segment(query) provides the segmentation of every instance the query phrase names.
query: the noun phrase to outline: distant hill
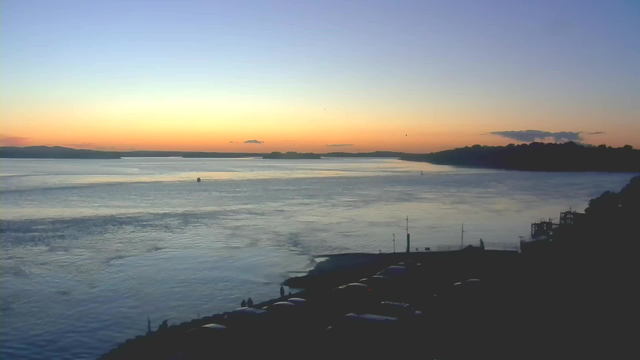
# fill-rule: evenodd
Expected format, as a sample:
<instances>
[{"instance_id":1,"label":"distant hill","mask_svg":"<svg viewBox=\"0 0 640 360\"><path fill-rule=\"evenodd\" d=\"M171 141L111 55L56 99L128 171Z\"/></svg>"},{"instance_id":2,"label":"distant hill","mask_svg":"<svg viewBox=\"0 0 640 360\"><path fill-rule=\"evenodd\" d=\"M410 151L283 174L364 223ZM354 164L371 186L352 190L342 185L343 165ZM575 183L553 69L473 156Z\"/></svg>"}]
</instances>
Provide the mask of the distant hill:
<instances>
[{"instance_id":1,"label":"distant hill","mask_svg":"<svg viewBox=\"0 0 640 360\"><path fill-rule=\"evenodd\" d=\"M321 159L321 155L312 153L306 153L288 152L284 153L278 152L273 152L262 157L265 159Z\"/></svg>"},{"instance_id":2,"label":"distant hill","mask_svg":"<svg viewBox=\"0 0 640 360\"><path fill-rule=\"evenodd\" d=\"M402 160L427 162L435 164L518 170L543 171L591 171L614 172L640 172L640 150L634 150L631 146L627 145L621 148L613 148L602 145L595 147L579 145L573 142L569 142L561 144L533 142L529 144L500 146L493 147L477 145L421 155L413 155L407 154L401 157Z\"/></svg>"},{"instance_id":3,"label":"distant hill","mask_svg":"<svg viewBox=\"0 0 640 360\"><path fill-rule=\"evenodd\" d=\"M45 158L68 159L118 159L124 157L173 157L196 158L239 158L264 155L259 153L227 153L205 152L162 151L104 151L77 149L56 146L52 147L46 146L31 146L27 147L0 147L0 158Z\"/></svg>"},{"instance_id":4,"label":"distant hill","mask_svg":"<svg viewBox=\"0 0 640 360\"><path fill-rule=\"evenodd\" d=\"M86 150L80 149L75 149L57 146L52 147L46 146L31 146L27 147L0 147L0 157L5 158L44 158L79 159L117 159L121 158L121 154L119 152Z\"/></svg>"}]
</instances>

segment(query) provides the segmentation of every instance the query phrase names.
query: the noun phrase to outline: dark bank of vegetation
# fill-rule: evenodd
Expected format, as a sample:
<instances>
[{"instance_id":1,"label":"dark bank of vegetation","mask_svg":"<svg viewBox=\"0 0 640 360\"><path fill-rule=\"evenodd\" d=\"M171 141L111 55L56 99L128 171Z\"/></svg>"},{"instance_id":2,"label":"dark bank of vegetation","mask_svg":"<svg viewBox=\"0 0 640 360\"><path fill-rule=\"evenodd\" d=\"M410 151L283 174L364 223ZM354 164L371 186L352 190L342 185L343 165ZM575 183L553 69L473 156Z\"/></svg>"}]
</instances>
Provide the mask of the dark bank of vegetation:
<instances>
[{"instance_id":1,"label":"dark bank of vegetation","mask_svg":"<svg viewBox=\"0 0 640 360\"><path fill-rule=\"evenodd\" d=\"M262 157L265 159L321 159L321 155L312 153L306 153L288 152L284 153L278 152L273 152Z\"/></svg>"},{"instance_id":2,"label":"dark bank of vegetation","mask_svg":"<svg viewBox=\"0 0 640 360\"><path fill-rule=\"evenodd\" d=\"M603 145L595 147L581 145L571 142L561 144L533 142L529 144L500 146L483 146L477 145L421 155L407 154L401 157L402 160L417 161L422 161L436 164L516 170L543 171L594 171L617 172L640 172L640 150L635 150L629 145L619 148L614 148Z\"/></svg>"}]
</instances>

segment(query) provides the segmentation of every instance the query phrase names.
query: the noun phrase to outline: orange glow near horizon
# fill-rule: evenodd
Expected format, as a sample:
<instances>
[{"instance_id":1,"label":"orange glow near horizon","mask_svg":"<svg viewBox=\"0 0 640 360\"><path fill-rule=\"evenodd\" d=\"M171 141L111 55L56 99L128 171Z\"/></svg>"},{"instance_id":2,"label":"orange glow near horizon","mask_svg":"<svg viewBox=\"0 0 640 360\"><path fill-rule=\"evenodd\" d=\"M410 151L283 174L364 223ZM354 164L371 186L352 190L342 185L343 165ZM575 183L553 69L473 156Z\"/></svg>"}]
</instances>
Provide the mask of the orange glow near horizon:
<instances>
[{"instance_id":1,"label":"orange glow near horizon","mask_svg":"<svg viewBox=\"0 0 640 360\"><path fill-rule=\"evenodd\" d=\"M473 131L432 131L417 129L405 132L396 129L372 128L357 132L340 131L336 134L329 129L303 129L280 134L256 131L244 136L238 131L226 130L216 131L216 129L195 131L163 129L158 129L143 131L119 131L115 129L95 129L89 128L82 132L57 131L53 129L45 129L22 136L20 132L15 132L9 137L4 135L0 142L2 146L21 146L42 145L101 150L157 150L265 153L275 151L322 152L348 152L395 151L422 153L474 145L503 145L522 142L493 135L481 135ZM617 147L626 144L633 144L633 137L628 134L621 134L616 138L602 135L594 139L593 144L605 143ZM258 140L263 144L243 143L248 140Z\"/></svg>"},{"instance_id":2,"label":"orange glow near horizon","mask_svg":"<svg viewBox=\"0 0 640 360\"><path fill-rule=\"evenodd\" d=\"M3 110L0 145L45 145L104 150L170 150L193 151L245 152L297 151L302 152L366 152L380 150L422 153L478 144L487 145L501 145L520 142L486 133L504 129L515 130L509 124L514 114L508 109L490 109L477 113L450 106L436 107L428 110L392 111L392 106L372 105L370 110L360 105L324 108L294 101L288 106L280 102L257 102L251 106L232 101L203 102L197 99L153 102L147 100L136 103L123 101L106 104L86 104L79 106L64 102L35 110L26 106L14 106ZM585 142L596 144L606 143L613 146L631 145L638 147L637 138L623 128L612 127L612 131L599 135L583 135ZM550 131L571 130L544 119L537 119ZM259 140L263 144L245 144L246 140Z\"/></svg>"}]
</instances>

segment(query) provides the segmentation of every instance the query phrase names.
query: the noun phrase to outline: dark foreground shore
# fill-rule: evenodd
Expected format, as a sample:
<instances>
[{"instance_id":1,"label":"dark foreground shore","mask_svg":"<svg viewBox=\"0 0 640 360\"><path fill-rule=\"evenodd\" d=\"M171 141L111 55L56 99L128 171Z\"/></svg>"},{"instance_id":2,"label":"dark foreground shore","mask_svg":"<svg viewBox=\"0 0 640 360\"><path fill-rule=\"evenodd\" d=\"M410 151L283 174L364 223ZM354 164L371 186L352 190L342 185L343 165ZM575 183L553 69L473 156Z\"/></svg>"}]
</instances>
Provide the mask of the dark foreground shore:
<instances>
[{"instance_id":1,"label":"dark foreground shore","mask_svg":"<svg viewBox=\"0 0 640 360\"><path fill-rule=\"evenodd\" d=\"M597 330L610 328L620 318L610 316L617 311L612 309L602 314L604 284L613 285L615 281L600 281L592 274L567 267L562 258L552 253L538 252L529 254L468 248L461 251L435 253L349 254L330 256L306 276L287 280L286 285L304 288L301 292L256 305L247 313L240 311L208 316L178 325L170 326L130 340L104 355L103 359L207 359L221 357L278 357L287 354L311 358L391 358L406 356L434 359L477 358L574 358L588 355L598 345L609 343L612 332ZM401 312L394 317L380 305L384 302L400 303L412 313ZM341 289L335 287L355 282L362 283ZM273 305L291 299L295 305ZM362 318L363 314L386 315L383 317Z\"/></svg>"}]
</instances>

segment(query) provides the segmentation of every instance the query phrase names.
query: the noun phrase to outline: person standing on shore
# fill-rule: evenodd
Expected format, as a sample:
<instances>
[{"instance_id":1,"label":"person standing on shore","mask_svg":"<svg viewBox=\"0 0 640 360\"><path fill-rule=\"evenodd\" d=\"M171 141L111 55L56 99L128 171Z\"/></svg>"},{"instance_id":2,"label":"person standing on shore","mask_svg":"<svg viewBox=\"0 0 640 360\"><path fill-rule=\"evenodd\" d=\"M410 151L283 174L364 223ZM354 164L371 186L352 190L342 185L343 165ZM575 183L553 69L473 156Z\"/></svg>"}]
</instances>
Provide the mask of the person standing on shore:
<instances>
[{"instance_id":1,"label":"person standing on shore","mask_svg":"<svg viewBox=\"0 0 640 360\"><path fill-rule=\"evenodd\" d=\"M247 300L247 307L252 307L253 303L253 300L249 297Z\"/></svg>"},{"instance_id":2,"label":"person standing on shore","mask_svg":"<svg viewBox=\"0 0 640 360\"><path fill-rule=\"evenodd\" d=\"M283 297L284 297L285 293L285 291L282 285L280 288L280 296Z\"/></svg>"},{"instance_id":3,"label":"person standing on shore","mask_svg":"<svg viewBox=\"0 0 640 360\"><path fill-rule=\"evenodd\" d=\"M246 307L247 305L246 301L243 299L241 303L241 307Z\"/></svg>"}]
</instances>

